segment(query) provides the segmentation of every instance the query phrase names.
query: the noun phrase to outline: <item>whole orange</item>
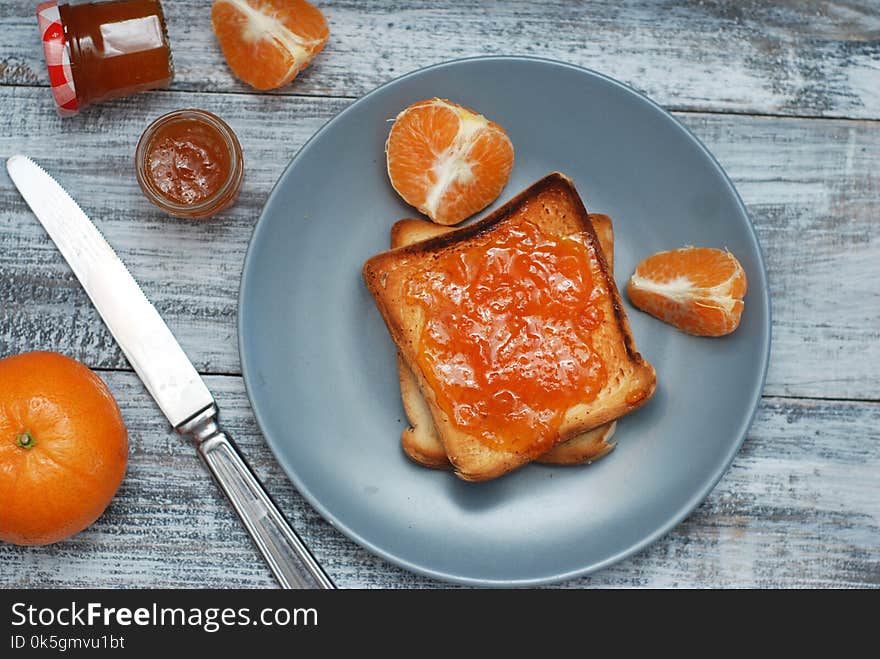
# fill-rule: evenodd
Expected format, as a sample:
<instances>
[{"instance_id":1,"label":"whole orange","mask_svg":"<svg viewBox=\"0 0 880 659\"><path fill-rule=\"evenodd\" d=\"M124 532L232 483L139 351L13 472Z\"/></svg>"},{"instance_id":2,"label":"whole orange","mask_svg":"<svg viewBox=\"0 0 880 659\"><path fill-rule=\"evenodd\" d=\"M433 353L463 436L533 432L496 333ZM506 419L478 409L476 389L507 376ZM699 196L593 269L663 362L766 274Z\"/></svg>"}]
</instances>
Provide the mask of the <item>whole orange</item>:
<instances>
[{"instance_id":1,"label":"whole orange","mask_svg":"<svg viewBox=\"0 0 880 659\"><path fill-rule=\"evenodd\" d=\"M0 540L21 545L44 545L60 541L81 531L94 522L105 510L122 482L127 464L128 438L119 407L105 384L86 366L58 353L32 352L0 359Z\"/></svg>"}]
</instances>

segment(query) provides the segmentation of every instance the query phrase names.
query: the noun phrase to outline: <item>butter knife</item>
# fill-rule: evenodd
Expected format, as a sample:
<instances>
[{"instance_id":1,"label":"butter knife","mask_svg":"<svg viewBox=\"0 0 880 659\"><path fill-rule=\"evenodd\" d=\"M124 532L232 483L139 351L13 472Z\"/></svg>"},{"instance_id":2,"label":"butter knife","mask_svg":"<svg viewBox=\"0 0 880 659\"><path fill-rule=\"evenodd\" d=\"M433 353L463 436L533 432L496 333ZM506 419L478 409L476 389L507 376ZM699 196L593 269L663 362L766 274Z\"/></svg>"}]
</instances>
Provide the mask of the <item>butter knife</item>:
<instances>
[{"instance_id":1,"label":"butter knife","mask_svg":"<svg viewBox=\"0 0 880 659\"><path fill-rule=\"evenodd\" d=\"M232 440L218 425L218 409L211 393L167 326L114 251L81 208L54 179L28 157L16 154L7 160L7 170L17 188L71 267L131 365L174 428L194 441L203 460L240 518L282 588L335 588L333 583L280 511L243 458Z\"/></svg>"}]
</instances>

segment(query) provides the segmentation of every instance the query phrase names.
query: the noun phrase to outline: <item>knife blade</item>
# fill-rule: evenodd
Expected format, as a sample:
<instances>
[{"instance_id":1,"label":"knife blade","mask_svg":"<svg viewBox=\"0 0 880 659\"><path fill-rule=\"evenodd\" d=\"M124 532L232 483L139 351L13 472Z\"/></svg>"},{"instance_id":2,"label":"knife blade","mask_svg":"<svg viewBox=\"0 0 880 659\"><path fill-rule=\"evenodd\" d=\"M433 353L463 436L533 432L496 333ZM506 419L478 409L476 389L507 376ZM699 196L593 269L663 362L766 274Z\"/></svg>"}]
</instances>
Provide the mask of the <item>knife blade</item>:
<instances>
[{"instance_id":1,"label":"knife blade","mask_svg":"<svg viewBox=\"0 0 880 659\"><path fill-rule=\"evenodd\" d=\"M131 365L172 425L176 427L214 403L213 397L165 323L104 237L79 206L53 178L27 157L16 155L8 159L7 170L14 183L74 272Z\"/></svg>"},{"instance_id":2,"label":"knife blade","mask_svg":"<svg viewBox=\"0 0 880 659\"><path fill-rule=\"evenodd\" d=\"M216 421L218 411L211 393L170 330L117 255L82 209L54 179L27 156L15 155L7 159L7 169L11 179L72 269L131 365L171 424L178 432L193 438L203 459L236 511L282 587L307 587L334 588L333 584L266 492L227 434L222 431Z\"/></svg>"}]
</instances>

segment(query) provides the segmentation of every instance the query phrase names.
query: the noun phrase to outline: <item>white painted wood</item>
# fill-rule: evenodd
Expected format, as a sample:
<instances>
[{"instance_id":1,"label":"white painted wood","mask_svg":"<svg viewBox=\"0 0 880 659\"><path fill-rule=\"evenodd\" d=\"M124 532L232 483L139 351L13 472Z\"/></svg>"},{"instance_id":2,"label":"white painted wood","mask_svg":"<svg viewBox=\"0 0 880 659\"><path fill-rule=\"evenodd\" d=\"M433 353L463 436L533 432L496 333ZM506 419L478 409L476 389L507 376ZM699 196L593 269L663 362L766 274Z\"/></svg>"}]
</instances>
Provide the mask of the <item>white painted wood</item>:
<instances>
[{"instance_id":1,"label":"white painted wood","mask_svg":"<svg viewBox=\"0 0 880 659\"><path fill-rule=\"evenodd\" d=\"M326 48L300 78L278 93L355 97L396 76L429 65L460 57L489 54L522 54L549 57L592 68L624 81L673 109L880 118L880 8L875 0L801 2L797 0L740 3L715 0L654 0L573 2L569 0L535 2L531 0L354 2L342 0L317 2L330 22L331 36ZM176 67L175 90L252 91L230 75L211 30L208 0L166 0L165 7ZM0 0L0 84L47 84L37 33L33 4L17 0Z\"/></svg>"},{"instance_id":2,"label":"white painted wood","mask_svg":"<svg viewBox=\"0 0 880 659\"><path fill-rule=\"evenodd\" d=\"M269 191L292 155L319 126L349 102L344 100L166 92L121 101L72 119L62 120L51 114L42 88L0 87L0 155L24 151L45 165L87 209L159 309L201 372L239 374L235 322L239 275L254 222ZM774 308L773 353L766 393L774 395L880 399L880 279L880 233L876 230L880 207L880 134L874 122L790 119L685 113L678 116L709 146L736 183L755 221L767 259ZM0 353L40 348L64 351L95 367L127 368L123 357L61 257L13 187L4 169L0 174L0 328ZM242 140L247 171L240 201L231 211L205 223L184 222L163 216L146 201L135 182L132 160L135 144L144 127L157 115L189 104L218 112L230 122Z\"/></svg>"},{"instance_id":3,"label":"white painted wood","mask_svg":"<svg viewBox=\"0 0 880 659\"><path fill-rule=\"evenodd\" d=\"M288 161L315 130L359 95L396 76L439 61L479 54L527 54L551 57L593 68L630 84L669 108L705 142L730 174L749 208L767 257L774 310L773 353L762 408L734 465L703 504L667 537L633 558L564 587L801 587L880 586L880 374L880 237L880 133L875 120L880 119L880 5L877 0L733 3L710 0L551 2L492 0L485 2L320 2L332 26L329 46L296 82L272 94L257 95L230 75L210 30L208 0L165 0L178 75L171 90L116 101L64 122L54 115L31 2L0 0L0 158L22 150L45 164L90 212L178 336L222 404L225 424L328 570L342 587L433 587L439 584L385 564L331 528L296 494L259 436L244 394L236 346L235 314L239 275L250 232L270 188ZM190 446L169 430L63 261L13 188L4 169L0 174L0 356L35 349L59 350L109 372L101 373L120 401L131 435L129 476L107 514L87 532L51 548L21 548L0 544L0 586L273 587L270 575ZM144 126L161 113L188 105L213 110L228 120L242 140L248 171L237 206L209 223L187 223L163 217L142 197L133 176L133 148Z\"/></svg>"},{"instance_id":4,"label":"white painted wood","mask_svg":"<svg viewBox=\"0 0 880 659\"><path fill-rule=\"evenodd\" d=\"M715 490L688 520L647 550L591 577L567 582L562 586L649 587L827 587L880 585L880 500L877 496L880 455L880 403L843 403L767 398L743 448ZM52 547L22 548L0 543L0 583L5 587L107 586L172 587L274 587L273 581L239 523L197 458L194 448L163 425L163 417L133 373L101 373L118 400L130 432L130 460L126 480L107 513L91 528L70 540ZM340 587L433 587L443 584L408 573L379 560L327 525L296 492L274 460L252 418L240 377L213 376L206 379L221 406L224 424L314 552Z\"/></svg>"}]
</instances>

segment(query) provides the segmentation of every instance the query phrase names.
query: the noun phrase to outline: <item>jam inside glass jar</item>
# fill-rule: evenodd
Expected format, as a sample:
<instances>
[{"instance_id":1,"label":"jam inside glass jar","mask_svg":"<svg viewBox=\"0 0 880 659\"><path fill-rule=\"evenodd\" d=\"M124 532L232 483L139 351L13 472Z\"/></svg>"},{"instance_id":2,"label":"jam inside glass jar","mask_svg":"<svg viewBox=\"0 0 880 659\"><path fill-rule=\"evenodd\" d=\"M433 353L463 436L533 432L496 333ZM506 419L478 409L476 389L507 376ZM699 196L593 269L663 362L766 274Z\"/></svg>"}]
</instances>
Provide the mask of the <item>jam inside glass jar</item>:
<instances>
[{"instance_id":1,"label":"jam inside glass jar","mask_svg":"<svg viewBox=\"0 0 880 659\"><path fill-rule=\"evenodd\" d=\"M146 90L167 87L173 79L173 64L164 15L160 0L104 0L87 2L46 2L38 6L38 14L49 73L56 99L63 114L71 114L88 106L105 100L129 95Z\"/></svg>"},{"instance_id":2,"label":"jam inside glass jar","mask_svg":"<svg viewBox=\"0 0 880 659\"><path fill-rule=\"evenodd\" d=\"M161 117L147 128L139 141L136 152L136 168L138 181L146 197L160 208L177 217L196 219L207 218L230 206L237 196L243 177L243 159L240 144L232 129L216 115L202 110L189 109L172 112Z\"/></svg>"}]
</instances>

